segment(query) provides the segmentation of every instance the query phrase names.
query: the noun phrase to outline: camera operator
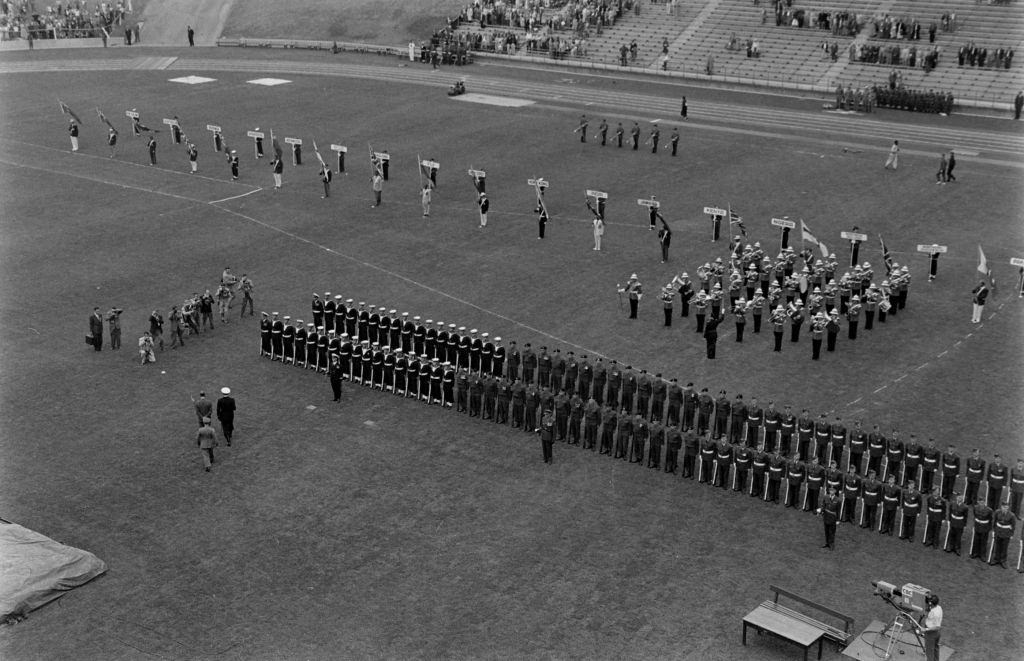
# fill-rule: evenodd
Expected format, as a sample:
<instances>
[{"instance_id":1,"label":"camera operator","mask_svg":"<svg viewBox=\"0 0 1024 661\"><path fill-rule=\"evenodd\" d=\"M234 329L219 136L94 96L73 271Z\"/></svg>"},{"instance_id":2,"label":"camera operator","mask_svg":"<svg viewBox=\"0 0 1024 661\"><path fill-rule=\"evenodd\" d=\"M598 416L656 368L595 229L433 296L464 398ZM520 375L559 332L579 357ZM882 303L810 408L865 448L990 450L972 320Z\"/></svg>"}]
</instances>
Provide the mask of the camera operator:
<instances>
[{"instance_id":1,"label":"camera operator","mask_svg":"<svg viewBox=\"0 0 1024 661\"><path fill-rule=\"evenodd\" d=\"M926 611L921 620L925 651L927 661L939 661L939 642L943 613L938 595L931 594L925 599Z\"/></svg>"}]
</instances>

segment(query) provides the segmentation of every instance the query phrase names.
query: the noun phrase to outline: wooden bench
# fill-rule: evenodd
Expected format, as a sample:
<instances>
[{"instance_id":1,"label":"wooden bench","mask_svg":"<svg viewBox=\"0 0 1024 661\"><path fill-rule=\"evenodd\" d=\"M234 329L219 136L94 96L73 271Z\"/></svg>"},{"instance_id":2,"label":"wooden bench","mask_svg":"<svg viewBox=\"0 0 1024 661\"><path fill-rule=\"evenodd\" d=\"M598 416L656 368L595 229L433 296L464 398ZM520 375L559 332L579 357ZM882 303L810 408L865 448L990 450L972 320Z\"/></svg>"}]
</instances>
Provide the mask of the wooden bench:
<instances>
[{"instance_id":1,"label":"wooden bench","mask_svg":"<svg viewBox=\"0 0 1024 661\"><path fill-rule=\"evenodd\" d=\"M769 588L774 598L765 601L744 617L742 640L745 646L748 628L753 628L759 633L768 633L804 648L804 660L806 661L809 649L818 642L818 660L821 656L823 641L827 639L835 643L840 650L853 637L854 619L844 614L771 584ZM778 603L781 596L819 611L842 622L842 629Z\"/></svg>"}]
</instances>

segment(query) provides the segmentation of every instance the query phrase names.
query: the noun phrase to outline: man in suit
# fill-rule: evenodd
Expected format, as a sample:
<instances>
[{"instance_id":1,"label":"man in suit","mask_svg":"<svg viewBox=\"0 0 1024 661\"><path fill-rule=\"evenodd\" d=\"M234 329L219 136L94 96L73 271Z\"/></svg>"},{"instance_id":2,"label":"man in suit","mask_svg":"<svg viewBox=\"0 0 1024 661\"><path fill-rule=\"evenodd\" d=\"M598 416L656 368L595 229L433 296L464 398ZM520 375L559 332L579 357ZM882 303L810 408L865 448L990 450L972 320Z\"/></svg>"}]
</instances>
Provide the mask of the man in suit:
<instances>
[{"instance_id":1,"label":"man in suit","mask_svg":"<svg viewBox=\"0 0 1024 661\"><path fill-rule=\"evenodd\" d=\"M103 317L98 307L95 307L89 318L89 328L93 346L96 351L101 351L103 340Z\"/></svg>"}]
</instances>

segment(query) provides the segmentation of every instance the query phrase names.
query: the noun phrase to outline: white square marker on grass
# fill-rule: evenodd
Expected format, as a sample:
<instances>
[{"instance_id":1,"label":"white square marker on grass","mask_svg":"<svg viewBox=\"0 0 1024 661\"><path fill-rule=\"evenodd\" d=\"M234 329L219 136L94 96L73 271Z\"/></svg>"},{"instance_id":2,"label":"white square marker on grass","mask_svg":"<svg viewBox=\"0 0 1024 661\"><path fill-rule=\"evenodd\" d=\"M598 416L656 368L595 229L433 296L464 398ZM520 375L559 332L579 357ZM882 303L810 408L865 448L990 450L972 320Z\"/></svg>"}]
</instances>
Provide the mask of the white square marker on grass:
<instances>
[{"instance_id":1,"label":"white square marker on grass","mask_svg":"<svg viewBox=\"0 0 1024 661\"><path fill-rule=\"evenodd\" d=\"M285 84L292 82L292 81L283 79L273 78L258 78L260 79L249 80L248 83L253 84L267 86L275 86Z\"/></svg>"},{"instance_id":2,"label":"white square marker on grass","mask_svg":"<svg viewBox=\"0 0 1024 661\"><path fill-rule=\"evenodd\" d=\"M215 82L216 79L198 76L188 76L169 79L169 82L179 83L193 85L211 82Z\"/></svg>"}]
</instances>

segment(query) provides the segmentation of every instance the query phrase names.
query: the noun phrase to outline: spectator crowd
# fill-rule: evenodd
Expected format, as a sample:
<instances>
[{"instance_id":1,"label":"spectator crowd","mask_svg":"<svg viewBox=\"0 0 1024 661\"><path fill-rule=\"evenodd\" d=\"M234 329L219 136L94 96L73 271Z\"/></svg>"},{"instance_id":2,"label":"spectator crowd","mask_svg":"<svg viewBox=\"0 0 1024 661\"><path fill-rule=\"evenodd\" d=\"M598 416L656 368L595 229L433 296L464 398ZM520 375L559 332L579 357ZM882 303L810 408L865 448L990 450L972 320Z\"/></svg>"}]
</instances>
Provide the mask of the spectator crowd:
<instances>
[{"instance_id":1,"label":"spectator crowd","mask_svg":"<svg viewBox=\"0 0 1024 661\"><path fill-rule=\"evenodd\" d=\"M0 0L0 35L5 40L21 38L48 39L103 36L103 29L110 33L114 27L126 24L128 20L127 16L131 11L131 3L90 2L79 0L63 2L59 1L52 5L38 6L35 0Z\"/></svg>"}]
</instances>

